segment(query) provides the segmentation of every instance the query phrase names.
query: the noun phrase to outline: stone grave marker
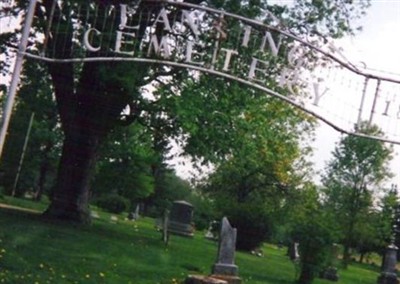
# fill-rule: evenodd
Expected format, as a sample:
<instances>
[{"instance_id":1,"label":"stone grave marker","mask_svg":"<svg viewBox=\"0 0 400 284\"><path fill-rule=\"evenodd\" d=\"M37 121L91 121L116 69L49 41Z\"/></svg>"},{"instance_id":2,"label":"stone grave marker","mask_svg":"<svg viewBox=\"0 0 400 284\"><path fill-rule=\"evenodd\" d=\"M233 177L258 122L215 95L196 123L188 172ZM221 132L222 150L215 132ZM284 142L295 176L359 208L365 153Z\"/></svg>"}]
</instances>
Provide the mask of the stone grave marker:
<instances>
[{"instance_id":1,"label":"stone grave marker","mask_svg":"<svg viewBox=\"0 0 400 284\"><path fill-rule=\"evenodd\" d=\"M289 256L292 261L298 261L300 257L298 249L299 243L297 242L291 242L289 246Z\"/></svg>"},{"instance_id":2,"label":"stone grave marker","mask_svg":"<svg viewBox=\"0 0 400 284\"><path fill-rule=\"evenodd\" d=\"M128 220L135 221L138 219L139 219L140 215L139 214L140 208L139 204L138 204L135 209L135 211L133 211L129 212L128 217L127 216Z\"/></svg>"},{"instance_id":3,"label":"stone grave marker","mask_svg":"<svg viewBox=\"0 0 400 284\"><path fill-rule=\"evenodd\" d=\"M213 274L230 275L238 275L238 267L234 263L234 257L236 246L236 240L237 232L235 228L231 227L230 223L225 216L222 220L221 225L219 241L217 261L214 265L212 271Z\"/></svg>"},{"instance_id":4,"label":"stone grave marker","mask_svg":"<svg viewBox=\"0 0 400 284\"><path fill-rule=\"evenodd\" d=\"M206 232L204 237L207 239L213 240L217 240L218 238L218 234L219 222L215 221L210 222L209 225L207 232Z\"/></svg>"},{"instance_id":5,"label":"stone grave marker","mask_svg":"<svg viewBox=\"0 0 400 284\"><path fill-rule=\"evenodd\" d=\"M241 284L241 278L237 276L238 274L238 267L234 263L234 258L236 247L236 238L237 232L235 228L231 227L230 223L225 216L222 220L220 227L218 253L216 262L212 268L212 274L207 276L201 275L189 275L186 279L184 283L187 284Z\"/></svg>"},{"instance_id":6,"label":"stone grave marker","mask_svg":"<svg viewBox=\"0 0 400 284\"><path fill-rule=\"evenodd\" d=\"M97 219L101 218L100 217L98 213L99 212L93 211L91 211L91 217Z\"/></svg>"},{"instance_id":7,"label":"stone grave marker","mask_svg":"<svg viewBox=\"0 0 400 284\"><path fill-rule=\"evenodd\" d=\"M384 258L383 264L382 271L377 281L378 284L399 284L400 282L398 278L397 277L397 271L396 267L397 261L397 254L398 248L393 244L391 244L387 247L386 252Z\"/></svg>"},{"instance_id":8,"label":"stone grave marker","mask_svg":"<svg viewBox=\"0 0 400 284\"><path fill-rule=\"evenodd\" d=\"M193 237L194 233L193 218L193 212L194 210L193 205L185 201L174 201L169 215L168 226L168 232L174 234L189 237Z\"/></svg>"},{"instance_id":9,"label":"stone grave marker","mask_svg":"<svg viewBox=\"0 0 400 284\"><path fill-rule=\"evenodd\" d=\"M169 239L168 225L169 223L169 210L165 210L162 222L162 236L163 242L167 245L168 245Z\"/></svg>"},{"instance_id":10,"label":"stone grave marker","mask_svg":"<svg viewBox=\"0 0 400 284\"><path fill-rule=\"evenodd\" d=\"M111 223L115 223L114 224L118 222L118 217L114 215L111 215L110 218Z\"/></svg>"}]
</instances>

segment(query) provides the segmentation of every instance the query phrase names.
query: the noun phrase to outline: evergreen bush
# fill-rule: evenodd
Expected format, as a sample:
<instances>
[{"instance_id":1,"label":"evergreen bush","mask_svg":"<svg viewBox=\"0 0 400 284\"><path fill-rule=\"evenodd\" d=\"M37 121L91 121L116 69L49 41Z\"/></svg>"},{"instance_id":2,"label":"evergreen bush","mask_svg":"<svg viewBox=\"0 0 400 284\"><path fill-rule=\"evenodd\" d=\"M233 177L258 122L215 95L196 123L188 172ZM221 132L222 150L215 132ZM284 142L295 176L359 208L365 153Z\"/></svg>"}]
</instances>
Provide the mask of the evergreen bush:
<instances>
[{"instance_id":1,"label":"evergreen bush","mask_svg":"<svg viewBox=\"0 0 400 284\"><path fill-rule=\"evenodd\" d=\"M109 194L103 195L97 198L94 203L99 207L108 212L118 214L128 210L130 207L130 201L126 198L114 193L113 194Z\"/></svg>"}]
</instances>

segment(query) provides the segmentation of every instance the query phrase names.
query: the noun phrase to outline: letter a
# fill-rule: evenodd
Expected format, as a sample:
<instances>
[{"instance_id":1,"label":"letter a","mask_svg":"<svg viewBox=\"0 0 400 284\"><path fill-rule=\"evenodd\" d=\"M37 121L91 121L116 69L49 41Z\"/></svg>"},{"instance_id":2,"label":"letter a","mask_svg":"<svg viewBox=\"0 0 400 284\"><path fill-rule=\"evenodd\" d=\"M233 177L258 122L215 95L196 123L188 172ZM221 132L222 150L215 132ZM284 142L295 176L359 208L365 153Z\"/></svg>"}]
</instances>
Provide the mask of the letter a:
<instances>
[{"instance_id":1,"label":"letter a","mask_svg":"<svg viewBox=\"0 0 400 284\"><path fill-rule=\"evenodd\" d=\"M162 8L155 21L155 23L162 22L160 23L164 23L164 30L171 32L171 28L168 17L167 12L165 8Z\"/></svg>"}]
</instances>

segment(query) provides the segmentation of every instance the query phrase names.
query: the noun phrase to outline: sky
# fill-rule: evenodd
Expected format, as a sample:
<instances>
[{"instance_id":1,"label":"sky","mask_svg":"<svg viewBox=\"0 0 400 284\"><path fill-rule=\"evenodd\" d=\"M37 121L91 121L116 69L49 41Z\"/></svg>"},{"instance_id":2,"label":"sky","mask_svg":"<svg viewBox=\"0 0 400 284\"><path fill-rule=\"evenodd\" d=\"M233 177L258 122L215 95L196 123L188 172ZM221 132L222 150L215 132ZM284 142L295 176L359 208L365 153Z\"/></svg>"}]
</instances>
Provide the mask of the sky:
<instances>
[{"instance_id":1,"label":"sky","mask_svg":"<svg viewBox=\"0 0 400 284\"><path fill-rule=\"evenodd\" d=\"M367 12L367 16L359 22L363 27L362 32L352 37L347 37L338 43L344 50L343 52L350 61L356 63L362 63L366 65L368 69L383 71L400 80L400 39L399 35L400 25L400 0L371 0L371 6ZM313 145L314 149L314 156L312 160L315 164L315 170L320 171L325 167L326 163L331 157L331 153L335 146L335 141L337 142L340 136L335 130L321 123L316 132L317 138ZM400 185L400 145L394 145L395 156L390 166L395 176L388 184L394 183ZM318 175L314 180L319 181Z\"/></svg>"}]
</instances>

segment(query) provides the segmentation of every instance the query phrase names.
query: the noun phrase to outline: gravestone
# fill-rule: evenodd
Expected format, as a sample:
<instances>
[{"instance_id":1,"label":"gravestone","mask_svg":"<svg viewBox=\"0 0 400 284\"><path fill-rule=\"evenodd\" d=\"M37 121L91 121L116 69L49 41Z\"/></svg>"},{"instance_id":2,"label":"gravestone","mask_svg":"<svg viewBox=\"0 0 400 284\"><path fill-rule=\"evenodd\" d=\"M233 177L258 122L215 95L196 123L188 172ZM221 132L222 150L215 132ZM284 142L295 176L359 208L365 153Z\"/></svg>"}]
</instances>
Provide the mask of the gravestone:
<instances>
[{"instance_id":1,"label":"gravestone","mask_svg":"<svg viewBox=\"0 0 400 284\"><path fill-rule=\"evenodd\" d=\"M386 252L384 258L381 275L378 278L377 283L380 284L399 284L400 282L397 277L396 265L397 263L397 254L398 248L393 244L392 244L387 247Z\"/></svg>"},{"instance_id":2,"label":"gravestone","mask_svg":"<svg viewBox=\"0 0 400 284\"><path fill-rule=\"evenodd\" d=\"M168 226L168 232L174 234L189 237L193 237L194 233L193 218L193 205L185 201L174 201L169 215Z\"/></svg>"},{"instance_id":3,"label":"gravestone","mask_svg":"<svg viewBox=\"0 0 400 284\"><path fill-rule=\"evenodd\" d=\"M186 279L184 283L187 284L241 284L241 278L237 276L238 272L238 267L234 263L234 257L236 245L236 238L237 232L235 228L232 228L227 218L225 216L221 222L219 238L219 243L217 259L216 263L212 266L212 274L208 276L200 275L189 275Z\"/></svg>"},{"instance_id":4,"label":"gravestone","mask_svg":"<svg viewBox=\"0 0 400 284\"><path fill-rule=\"evenodd\" d=\"M238 274L238 267L234 263L234 257L236 246L236 242L237 230L234 228L232 228L227 218L225 217L222 219L220 232L218 253L217 260L212 269L212 273L220 275L230 275L234 276Z\"/></svg>"},{"instance_id":5,"label":"gravestone","mask_svg":"<svg viewBox=\"0 0 400 284\"><path fill-rule=\"evenodd\" d=\"M338 271L337 273L337 268L333 267L327 267L322 273L321 278L324 279L331 281L337 282L339 280Z\"/></svg>"},{"instance_id":6,"label":"gravestone","mask_svg":"<svg viewBox=\"0 0 400 284\"><path fill-rule=\"evenodd\" d=\"M289 248L288 250L289 256L292 261L296 261L299 260L300 256L298 250L299 243L297 242L292 242L289 244Z\"/></svg>"},{"instance_id":7,"label":"gravestone","mask_svg":"<svg viewBox=\"0 0 400 284\"><path fill-rule=\"evenodd\" d=\"M219 222L215 221L210 222L207 232L205 234L205 238L212 240L217 240L218 238L218 236Z\"/></svg>"},{"instance_id":8,"label":"gravestone","mask_svg":"<svg viewBox=\"0 0 400 284\"><path fill-rule=\"evenodd\" d=\"M163 242L167 245L168 245L169 237L168 227L169 219L169 210L165 210L162 222L162 236Z\"/></svg>"},{"instance_id":9,"label":"gravestone","mask_svg":"<svg viewBox=\"0 0 400 284\"><path fill-rule=\"evenodd\" d=\"M135 211L131 212L133 211L129 212L128 217L128 219L134 221L138 219L139 219L140 215L139 217L139 211L140 209L139 204L138 204L135 209Z\"/></svg>"},{"instance_id":10,"label":"gravestone","mask_svg":"<svg viewBox=\"0 0 400 284\"><path fill-rule=\"evenodd\" d=\"M91 217L94 218L99 219L100 217L98 213L99 212L93 211L91 211Z\"/></svg>"}]
</instances>

